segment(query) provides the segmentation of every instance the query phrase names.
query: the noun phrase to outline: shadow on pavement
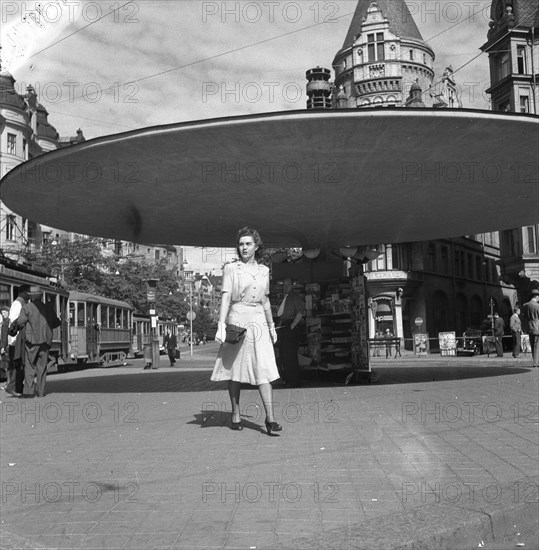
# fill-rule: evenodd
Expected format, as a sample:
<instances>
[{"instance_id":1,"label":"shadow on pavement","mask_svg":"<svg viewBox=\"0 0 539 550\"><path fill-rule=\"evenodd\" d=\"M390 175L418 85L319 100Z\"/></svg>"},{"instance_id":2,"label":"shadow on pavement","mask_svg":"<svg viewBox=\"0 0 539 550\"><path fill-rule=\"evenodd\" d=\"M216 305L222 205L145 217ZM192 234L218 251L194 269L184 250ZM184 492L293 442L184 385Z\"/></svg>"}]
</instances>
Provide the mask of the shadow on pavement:
<instances>
[{"instance_id":1,"label":"shadow on pavement","mask_svg":"<svg viewBox=\"0 0 539 550\"><path fill-rule=\"evenodd\" d=\"M194 419L187 424L197 425L203 428L207 428L226 427L232 431L231 424L231 411L213 409L212 411L210 406L207 410L202 410L200 414L196 414ZM243 430L252 430L256 432L260 432L267 433L263 425L263 415L258 417L258 419L243 413L241 415L241 419ZM217 403L213 404L217 407ZM257 420L256 422L252 420Z\"/></svg>"},{"instance_id":2,"label":"shadow on pavement","mask_svg":"<svg viewBox=\"0 0 539 550\"><path fill-rule=\"evenodd\" d=\"M534 369L521 367L485 366L449 366L407 367L375 367L373 370L377 373L379 380L375 383L379 385L431 382L435 381L458 380L474 378L480 378L513 375L526 373Z\"/></svg>"},{"instance_id":3,"label":"shadow on pavement","mask_svg":"<svg viewBox=\"0 0 539 550\"><path fill-rule=\"evenodd\" d=\"M227 391L227 382L210 382L211 371L169 372L154 372L148 373L136 373L108 374L101 376L90 375L86 377L68 378L60 380L53 376L47 378L47 394L68 393L165 393L208 391ZM423 366L419 367L405 366L380 367L373 368L375 381L371 384L363 384L366 388L379 385L402 384L490 377L524 374L533 369L519 367L487 366ZM334 372L321 372L317 373L306 373L307 378L303 380L303 388L344 386L345 374ZM275 385L276 392L301 391L301 388L292 390ZM244 385L245 389L256 389L255 387Z\"/></svg>"}]
</instances>

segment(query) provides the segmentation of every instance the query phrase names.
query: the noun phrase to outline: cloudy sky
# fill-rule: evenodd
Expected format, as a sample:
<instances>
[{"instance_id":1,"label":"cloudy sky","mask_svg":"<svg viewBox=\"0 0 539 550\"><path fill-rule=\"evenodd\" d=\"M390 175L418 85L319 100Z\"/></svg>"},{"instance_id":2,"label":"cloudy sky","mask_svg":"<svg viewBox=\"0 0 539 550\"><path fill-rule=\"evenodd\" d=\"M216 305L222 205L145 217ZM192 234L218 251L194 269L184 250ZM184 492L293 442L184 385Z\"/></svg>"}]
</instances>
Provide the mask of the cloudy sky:
<instances>
[{"instance_id":1,"label":"cloudy sky","mask_svg":"<svg viewBox=\"0 0 539 550\"><path fill-rule=\"evenodd\" d=\"M8 64L20 90L32 82L50 115L50 120L62 135L73 134L79 126L88 138L154 125L224 116L305 108L305 70L318 65L331 68L333 57L343 43L357 0L249 1L151 0L90 2L65 0L42 0L44 30L37 43L27 48L25 59L10 60L6 35L11 27L31 12L34 2L2 2L2 39L4 64ZM414 0L407 3L424 38L435 51L437 76L450 64L456 70L480 53L479 48L486 40L490 0ZM483 92L488 83L487 56L482 55L456 73L465 107L488 108Z\"/></svg>"},{"instance_id":2,"label":"cloudy sky","mask_svg":"<svg viewBox=\"0 0 539 550\"><path fill-rule=\"evenodd\" d=\"M63 136L72 135L81 127L87 139L155 125L226 116L305 108L305 70L317 66L331 68L334 55L341 47L356 6L356 0L324 0L276 1L126 0L90 2L83 0L41 0L41 16L32 15L36 2L6 2L1 3L3 60L17 81L18 91L23 92L28 84L32 84L49 113L49 120ZM446 66L452 65L461 88L463 107L489 109L484 90L488 85L488 58L480 53L479 47L486 42L491 0L414 0L407 3L423 37L437 54L435 72L439 77ZM28 19L34 26L34 33L26 35Z\"/></svg>"}]
</instances>

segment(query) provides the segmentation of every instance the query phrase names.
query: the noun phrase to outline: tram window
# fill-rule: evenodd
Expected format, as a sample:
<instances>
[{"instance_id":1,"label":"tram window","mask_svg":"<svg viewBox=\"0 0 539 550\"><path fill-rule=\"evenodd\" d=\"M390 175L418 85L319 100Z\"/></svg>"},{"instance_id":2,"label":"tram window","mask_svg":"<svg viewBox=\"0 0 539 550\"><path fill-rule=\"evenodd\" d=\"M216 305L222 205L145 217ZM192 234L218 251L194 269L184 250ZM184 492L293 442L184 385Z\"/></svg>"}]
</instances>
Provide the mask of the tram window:
<instances>
[{"instance_id":1,"label":"tram window","mask_svg":"<svg viewBox=\"0 0 539 550\"><path fill-rule=\"evenodd\" d=\"M108 323L108 327L111 328L115 328L115 308L109 306L108 311L109 309Z\"/></svg>"},{"instance_id":2,"label":"tram window","mask_svg":"<svg viewBox=\"0 0 539 550\"><path fill-rule=\"evenodd\" d=\"M87 325L89 326L93 326L98 323L97 322L97 313L98 305L94 303L89 303L87 309Z\"/></svg>"},{"instance_id":3,"label":"tram window","mask_svg":"<svg viewBox=\"0 0 539 550\"><path fill-rule=\"evenodd\" d=\"M108 327L108 307L104 305L101 305L101 314L100 318L102 327Z\"/></svg>"},{"instance_id":4,"label":"tram window","mask_svg":"<svg viewBox=\"0 0 539 550\"><path fill-rule=\"evenodd\" d=\"M85 326L85 305L87 305L83 302L78 302L77 305L77 326L81 327Z\"/></svg>"},{"instance_id":5,"label":"tram window","mask_svg":"<svg viewBox=\"0 0 539 550\"><path fill-rule=\"evenodd\" d=\"M76 311L75 307L75 303L71 302L69 304L69 322L70 326L75 326Z\"/></svg>"},{"instance_id":6,"label":"tram window","mask_svg":"<svg viewBox=\"0 0 539 550\"><path fill-rule=\"evenodd\" d=\"M123 326L122 321L123 323L122 309L118 308L116 310L116 328L123 328Z\"/></svg>"},{"instance_id":7,"label":"tram window","mask_svg":"<svg viewBox=\"0 0 539 550\"><path fill-rule=\"evenodd\" d=\"M3 305L10 307L11 305L11 287L7 285L1 284L0 285L0 305L5 306Z\"/></svg>"}]
</instances>

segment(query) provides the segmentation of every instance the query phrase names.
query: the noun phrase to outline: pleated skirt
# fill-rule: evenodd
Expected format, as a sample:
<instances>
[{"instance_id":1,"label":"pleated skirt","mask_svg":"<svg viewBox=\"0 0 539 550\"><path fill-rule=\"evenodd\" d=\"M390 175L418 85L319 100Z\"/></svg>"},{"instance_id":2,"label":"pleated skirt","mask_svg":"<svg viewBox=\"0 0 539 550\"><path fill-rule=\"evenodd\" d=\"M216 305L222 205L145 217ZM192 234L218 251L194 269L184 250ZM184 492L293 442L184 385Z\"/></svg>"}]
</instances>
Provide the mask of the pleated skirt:
<instances>
[{"instance_id":1,"label":"pleated skirt","mask_svg":"<svg viewBox=\"0 0 539 550\"><path fill-rule=\"evenodd\" d=\"M244 339L238 344L223 343L220 347L212 375L211 380L216 382L229 380L254 385L269 383L279 378L279 374L276 363L275 354L263 308L261 304L251 304L238 302L231 306L226 322L232 324L243 327L247 329Z\"/></svg>"}]
</instances>

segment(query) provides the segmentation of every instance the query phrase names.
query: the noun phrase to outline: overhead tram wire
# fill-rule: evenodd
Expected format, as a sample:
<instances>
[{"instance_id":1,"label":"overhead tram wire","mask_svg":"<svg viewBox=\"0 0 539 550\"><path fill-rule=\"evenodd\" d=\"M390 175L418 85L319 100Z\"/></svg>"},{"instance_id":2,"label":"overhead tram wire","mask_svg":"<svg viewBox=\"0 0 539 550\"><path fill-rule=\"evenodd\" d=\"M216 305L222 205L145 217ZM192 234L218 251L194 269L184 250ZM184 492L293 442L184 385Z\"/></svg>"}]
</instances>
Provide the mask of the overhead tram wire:
<instances>
[{"instance_id":1,"label":"overhead tram wire","mask_svg":"<svg viewBox=\"0 0 539 550\"><path fill-rule=\"evenodd\" d=\"M182 65L154 73L140 78L125 82L120 85L124 86L137 83L170 73L178 70L196 65L234 53L288 36L329 23L329 21L321 21L321 22L298 29L236 48L207 57ZM482 12L484 8L481 8L460 21L454 24L426 40L425 43L428 43L441 35ZM481 52L453 71L453 74L455 74L486 52ZM92 92L88 92L80 95L69 98L70 102L79 99L83 99ZM429 89L420 91L422 95L426 93L437 85L444 81L441 79L429 86ZM353 15L353 11L348 13L332 18L339 19ZM74 34L74 32L68 36L55 43L61 42ZM134 1L130 0L118 8L122 7ZM112 90L113 86L107 87L103 91ZM66 102L68 99L57 102L59 104ZM102 16L100 19L109 15L109 14ZM539 11L537 7L535 12ZM46 48L52 47L54 44ZM402 56L399 60L403 60ZM513 28L518 28L518 25Z\"/></svg>"},{"instance_id":2,"label":"overhead tram wire","mask_svg":"<svg viewBox=\"0 0 539 550\"><path fill-rule=\"evenodd\" d=\"M326 24L335 19L339 19L353 15L353 11L342 15L333 17L333 19L329 21L323 21L285 33L236 48L229 50L210 56L182 65L174 67L136 79L119 84L120 86L124 86L137 83L170 73L182 69L186 68L209 61L256 46L304 31L318 26ZM70 102L76 99L83 99L89 93L78 96L74 96L70 98ZM103 90L103 91L112 90L112 86ZM60 104L68 100L63 100L56 103ZM115 86L119 86L115 82Z\"/></svg>"},{"instance_id":3,"label":"overhead tram wire","mask_svg":"<svg viewBox=\"0 0 539 550\"><path fill-rule=\"evenodd\" d=\"M331 21L323 21L285 33L223 52L182 65L165 70L120 84L120 86L124 86L137 83L170 73L182 69L186 68L228 55L234 53L288 36L329 23ZM481 8L462 20L428 39L425 43L430 42L442 34L461 24L482 12L484 8ZM79 96L74 96L70 98L70 102L77 99L83 99L92 92L88 92L85 94L83 93ZM336 16L331 20L344 18L354 14L354 12L350 12L339 16ZM112 86L102 91L112 90ZM59 104L64 102L68 99L57 102ZM405 58L401 58L397 60L402 60Z\"/></svg>"},{"instance_id":4,"label":"overhead tram wire","mask_svg":"<svg viewBox=\"0 0 539 550\"><path fill-rule=\"evenodd\" d=\"M453 71L453 75L471 63L485 53L484 51L480 51L480 53L474 56L469 60ZM512 30L519 28L522 24L519 24L512 27L511 31L508 31L501 37L497 40L499 41L502 40L509 35ZM444 81L441 79L431 85L429 89L431 89ZM539 6L534 11L534 15L539 12ZM428 90L422 91L421 92L422 95L426 93Z\"/></svg>"},{"instance_id":5,"label":"overhead tram wire","mask_svg":"<svg viewBox=\"0 0 539 550\"><path fill-rule=\"evenodd\" d=\"M32 59L32 58L49 49L66 40L76 34L105 18L109 16L115 12L134 2L136 0L129 0L121 6L118 6L118 8L112 9L107 13L101 16L95 20L80 28L66 36L56 41L31 55L26 59Z\"/></svg>"}]
</instances>

